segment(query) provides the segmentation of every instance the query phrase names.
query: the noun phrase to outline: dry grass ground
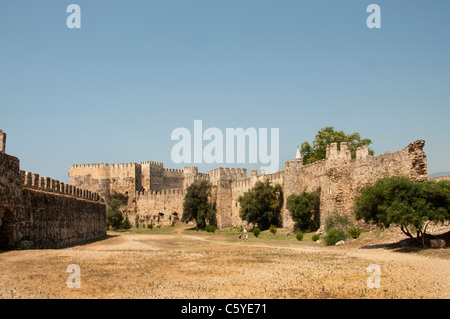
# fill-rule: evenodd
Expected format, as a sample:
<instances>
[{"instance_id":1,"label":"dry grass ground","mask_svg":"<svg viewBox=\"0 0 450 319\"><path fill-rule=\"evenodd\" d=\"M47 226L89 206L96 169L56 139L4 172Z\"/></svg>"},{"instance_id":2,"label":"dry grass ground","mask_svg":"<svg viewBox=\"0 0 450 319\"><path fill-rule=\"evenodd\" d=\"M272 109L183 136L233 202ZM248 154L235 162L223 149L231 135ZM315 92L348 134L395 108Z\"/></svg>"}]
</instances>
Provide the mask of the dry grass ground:
<instances>
[{"instance_id":1,"label":"dry grass ground","mask_svg":"<svg viewBox=\"0 0 450 319\"><path fill-rule=\"evenodd\" d=\"M231 230L213 234L186 229L186 225L149 230L138 229L128 233L109 232L108 238L87 244L63 249L50 250L9 251L0 253L0 298L228 298L436 298L450 298L450 258L448 249L405 249L392 244L405 238L395 230L384 232L376 231L364 234L358 239L341 246L326 247L311 241L311 234L307 234L301 243L281 230L276 236L263 231L258 239L251 234L248 241L238 241L236 231ZM70 264L78 264L81 269L81 288L68 288L66 268ZM365 271L370 264L378 264L381 270L381 288L368 288L367 279L371 273Z\"/></svg>"}]
</instances>

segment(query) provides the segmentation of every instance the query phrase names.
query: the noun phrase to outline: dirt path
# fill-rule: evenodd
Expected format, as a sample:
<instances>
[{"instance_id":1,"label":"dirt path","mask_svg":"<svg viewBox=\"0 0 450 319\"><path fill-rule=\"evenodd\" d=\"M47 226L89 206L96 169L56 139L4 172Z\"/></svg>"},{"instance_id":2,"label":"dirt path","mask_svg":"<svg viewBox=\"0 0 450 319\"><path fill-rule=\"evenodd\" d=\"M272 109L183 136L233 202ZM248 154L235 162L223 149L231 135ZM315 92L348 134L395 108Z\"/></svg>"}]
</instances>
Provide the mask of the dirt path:
<instances>
[{"instance_id":1,"label":"dirt path","mask_svg":"<svg viewBox=\"0 0 450 319\"><path fill-rule=\"evenodd\" d=\"M66 249L46 250L12 251L0 253L0 298L226 298L450 298L450 260L441 258L422 256L415 253L400 253L373 245L371 249L343 246L322 247L304 243L299 246L274 240L227 241L227 237L202 234L188 234L176 229L171 233L149 234L111 234L107 239ZM69 264L77 264L81 267L82 289L69 289L66 284L67 276L66 269ZM381 270L381 289L369 289L366 282L370 274L366 270L370 264L378 264Z\"/></svg>"}]
</instances>

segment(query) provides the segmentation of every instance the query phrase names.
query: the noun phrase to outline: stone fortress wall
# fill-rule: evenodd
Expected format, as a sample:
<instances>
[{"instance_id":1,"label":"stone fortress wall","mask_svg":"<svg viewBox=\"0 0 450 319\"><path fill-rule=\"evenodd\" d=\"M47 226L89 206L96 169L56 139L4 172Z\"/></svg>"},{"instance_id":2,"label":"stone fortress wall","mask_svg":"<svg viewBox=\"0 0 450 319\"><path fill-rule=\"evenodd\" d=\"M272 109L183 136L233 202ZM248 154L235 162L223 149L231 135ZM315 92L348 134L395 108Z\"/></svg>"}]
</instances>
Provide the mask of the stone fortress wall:
<instances>
[{"instance_id":1,"label":"stone fortress wall","mask_svg":"<svg viewBox=\"0 0 450 319\"><path fill-rule=\"evenodd\" d=\"M239 216L240 207L238 198L253 187L257 181L269 180L274 184L280 184L283 190L282 222L284 227L292 228L294 224L286 207L287 197L292 194L300 194L304 191L318 191L320 195L320 215L316 217L323 223L328 213L336 211L352 216L354 198L364 186L375 183L380 178L396 176L406 176L415 181L422 181L428 179L426 157L423 151L424 141L420 140L412 143L400 151L371 156L366 146L357 150L356 158L352 159L346 143L333 143L327 147L326 159L304 166L298 152L295 160L286 162L284 170L271 174L265 174L263 170L252 170L249 178L245 168L217 168L201 174L196 167L183 167L183 169L166 169L162 163L148 162L121 164L90 164L72 165L69 175L72 185L97 192L102 195L114 191L129 194L129 201L126 210L132 223L136 217L144 226L150 222L167 225L181 218L185 191L190 184L205 179L212 184L212 200L216 206L218 228L247 225Z\"/></svg>"},{"instance_id":2,"label":"stone fortress wall","mask_svg":"<svg viewBox=\"0 0 450 319\"><path fill-rule=\"evenodd\" d=\"M77 244L101 237L106 235L106 205L101 200L101 196L93 191L66 184L56 180L20 170L20 160L5 153L6 134L0 131L0 249L57 248Z\"/></svg>"},{"instance_id":3,"label":"stone fortress wall","mask_svg":"<svg viewBox=\"0 0 450 319\"><path fill-rule=\"evenodd\" d=\"M304 166L298 151L295 159L285 163L284 170L269 175L262 171L252 170L248 178L246 168L217 168L204 173L199 172L197 167L184 167L180 169L168 169L160 162L152 162L108 164L102 163L72 165L69 172L70 184L21 170L19 159L6 154L6 134L0 130L0 248L56 248L79 243L106 235L106 206L104 202L106 194L116 192L128 195L129 201L124 209L132 223L137 219L141 225L169 225L180 221L183 210L183 202L187 187L192 183L207 179L212 185L211 200L215 203L218 228L247 225L239 216L240 207L238 198L260 181L269 180L273 184L280 184L283 190L282 227L292 228L294 224L286 207L288 195L316 191L320 193L320 213L317 217L322 225L329 211L352 215L354 198L363 187L374 183L381 178L396 176L406 176L415 181L428 180L426 156L423 150L424 140L415 141L400 151L373 156L369 155L367 147L358 149L356 158L352 159L346 143L332 144L327 147L326 159ZM434 179L450 179L448 176Z\"/></svg>"}]
</instances>

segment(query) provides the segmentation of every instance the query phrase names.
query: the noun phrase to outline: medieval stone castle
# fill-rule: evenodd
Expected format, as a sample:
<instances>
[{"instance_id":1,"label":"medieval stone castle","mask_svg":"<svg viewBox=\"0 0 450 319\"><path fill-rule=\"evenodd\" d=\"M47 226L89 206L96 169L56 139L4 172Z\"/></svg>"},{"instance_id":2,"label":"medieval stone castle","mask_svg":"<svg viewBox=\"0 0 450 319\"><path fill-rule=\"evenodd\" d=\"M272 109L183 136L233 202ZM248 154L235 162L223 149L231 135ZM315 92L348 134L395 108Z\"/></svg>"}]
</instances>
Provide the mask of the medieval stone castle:
<instances>
[{"instance_id":1,"label":"medieval stone castle","mask_svg":"<svg viewBox=\"0 0 450 319\"><path fill-rule=\"evenodd\" d=\"M401 151L370 157L368 147L357 149L356 159L352 159L346 143L340 143L340 150L336 142L327 147L326 159L303 167L299 149L294 160L286 162L284 170L271 174L265 174L263 170L252 170L249 178L245 168L217 168L204 173L198 172L198 167L183 167L183 169L169 169L164 167L163 163L151 162L112 164L82 164L72 165L69 173L71 185L98 193L103 197L109 193L117 192L129 195L128 205L124 210L132 223L136 218L141 226L149 223L167 225L180 220L183 209L183 201L186 189L192 183L207 179L212 185L212 200L216 205L217 226L221 228L232 226L242 226L246 224L239 216L240 207L238 198L253 187L257 181L269 180L273 184L280 184L283 191L284 204L282 210L282 227L291 228L295 225L286 207L287 197L292 194L299 194L304 191L318 191L320 195L320 214L316 217L322 224L328 213L333 211L351 215L354 197L363 186L374 183L381 178L400 175L407 176L416 181L422 181L427 179L426 157L423 151L424 141L415 141Z\"/></svg>"},{"instance_id":2,"label":"medieval stone castle","mask_svg":"<svg viewBox=\"0 0 450 319\"><path fill-rule=\"evenodd\" d=\"M428 178L424 141L415 141L399 151L371 157L367 147L358 148L356 158L352 158L346 143L332 144L327 147L326 159L304 166L298 149L295 159L285 163L284 170L271 174L266 174L262 171L252 170L249 177L245 168L217 168L205 173L198 172L198 167L184 167L180 169L167 169L162 163L152 162L109 164L73 164L69 172L70 185L36 174L20 170L18 158L5 154L6 134L0 130L0 248L52 248L75 244L106 235L106 210L105 199L107 195L115 192L128 195L128 203L122 209L132 222L137 220L140 225L156 224L165 225L179 222L183 211L183 202L186 190L191 183L206 180L212 184L211 200L215 203L217 223L218 228L247 225L239 216L240 207L238 198L253 187L257 181L269 180L273 184L281 184L284 201L281 213L282 227L292 228L294 224L286 207L288 195L316 191L320 193L320 211L316 218L322 225L328 213L335 212L351 215L355 196L364 186L372 184L381 178L396 176L406 176L415 181L423 181Z\"/></svg>"}]
</instances>

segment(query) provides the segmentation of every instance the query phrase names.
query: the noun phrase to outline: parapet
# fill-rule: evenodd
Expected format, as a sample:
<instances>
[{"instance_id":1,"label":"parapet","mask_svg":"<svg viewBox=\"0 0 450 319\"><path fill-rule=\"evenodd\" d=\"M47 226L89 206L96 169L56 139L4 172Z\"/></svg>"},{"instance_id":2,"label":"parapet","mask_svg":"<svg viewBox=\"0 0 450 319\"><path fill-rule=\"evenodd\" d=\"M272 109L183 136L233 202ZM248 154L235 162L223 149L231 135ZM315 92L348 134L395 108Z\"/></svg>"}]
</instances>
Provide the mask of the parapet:
<instances>
[{"instance_id":1,"label":"parapet","mask_svg":"<svg viewBox=\"0 0 450 319\"><path fill-rule=\"evenodd\" d=\"M68 184L46 177L41 177L37 174L20 170L19 174L23 182L23 186L26 187L41 190L43 191L56 193L80 198L93 201L99 201L100 197L98 193L93 192L76 187L72 185Z\"/></svg>"},{"instance_id":2,"label":"parapet","mask_svg":"<svg viewBox=\"0 0 450 319\"><path fill-rule=\"evenodd\" d=\"M208 175L214 180L223 179L230 180L238 180L247 178L247 170L244 168L226 168L220 167L215 169L208 171Z\"/></svg>"},{"instance_id":3,"label":"parapet","mask_svg":"<svg viewBox=\"0 0 450 319\"><path fill-rule=\"evenodd\" d=\"M184 174L188 174L197 175L198 173L198 167L196 166L184 166L182 167L182 171Z\"/></svg>"},{"instance_id":4,"label":"parapet","mask_svg":"<svg viewBox=\"0 0 450 319\"><path fill-rule=\"evenodd\" d=\"M161 162L149 161L145 161L140 163L141 166L158 166L163 167L163 163Z\"/></svg>"},{"instance_id":5,"label":"parapet","mask_svg":"<svg viewBox=\"0 0 450 319\"><path fill-rule=\"evenodd\" d=\"M0 128L0 153L5 153L6 151L6 133L4 133Z\"/></svg>"},{"instance_id":6,"label":"parapet","mask_svg":"<svg viewBox=\"0 0 450 319\"><path fill-rule=\"evenodd\" d=\"M286 161L285 164L285 169L290 168L295 168L295 164L294 160L289 160L291 161Z\"/></svg>"},{"instance_id":7,"label":"parapet","mask_svg":"<svg viewBox=\"0 0 450 319\"><path fill-rule=\"evenodd\" d=\"M164 189L159 191L155 190L147 191L138 191L136 192L136 196L137 200L147 198L154 199L158 199L160 198L169 196L170 197L175 197L184 196L185 192L183 189Z\"/></svg>"},{"instance_id":8,"label":"parapet","mask_svg":"<svg viewBox=\"0 0 450 319\"><path fill-rule=\"evenodd\" d=\"M368 146L364 146L362 147L358 147L356 151L356 159L358 160L366 158L369 156L369 150Z\"/></svg>"},{"instance_id":9,"label":"parapet","mask_svg":"<svg viewBox=\"0 0 450 319\"><path fill-rule=\"evenodd\" d=\"M328 145L327 144L326 153L326 158L332 160L351 160L351 153L348 148L348 146L346 142L341 142L340 145L340 152L338 149L338 143L332 143Z\"/></svg>"},{"instance_id":10,"label":"parapet","mask_svg":"<svg viewBox=\"0 0 450 319\"><path fill-rule=\"evenodd\" d=\"M71 169L81 169L79 168L86 169L91 169L95 170L102 169L118 169L116 170L122 169L135 168L141 165L133 162L128 162L130 163L99 163L79 164L75 164L71 165Z\"/></svg>"},{"instance_id":11,"label":"parapet","mask_svg":"<svg viewBox=\"0 0 450 319\"><path fill-rule=\"evenodd\" d=\"M183 170L179 169L164 168L164 172L167 173L173 173L182 174L183 172Z\"/></svg>"}]
</instances>

